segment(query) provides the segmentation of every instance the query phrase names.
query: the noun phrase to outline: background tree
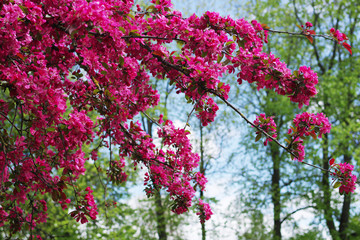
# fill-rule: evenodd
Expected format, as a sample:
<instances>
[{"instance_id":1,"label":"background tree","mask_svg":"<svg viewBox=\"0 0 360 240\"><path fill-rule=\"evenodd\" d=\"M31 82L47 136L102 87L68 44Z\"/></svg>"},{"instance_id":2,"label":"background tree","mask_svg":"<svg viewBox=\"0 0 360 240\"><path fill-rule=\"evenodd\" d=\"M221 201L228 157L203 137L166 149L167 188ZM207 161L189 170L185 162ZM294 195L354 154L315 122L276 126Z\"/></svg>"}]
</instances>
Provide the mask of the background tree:
<instances>
[{"instance_id":1,"label":"background tree","mask_svg":"<svg viewBox=\"0 0 360 240\"><path fill-rule=\"evenodd\" d=\"M315 164L320 164L325 168L329 167L329 158L334 157L349 163L358 161L353 153L357 151L356 147L357 135L355 128L351 126L355 122L347 120L358 110L358 96L359 90L358 79L352 76L358 76L358 68L354 56L358 52L354 47L352 56L335 41L330 49L322 39L315 38L313 44L288 35L273 35L267 46L280 57L287 60L288 65L299 64L300 60L306 62L318 69L320 80L320 93L310 109L316 109L325 113L332 121L334 131L323 138L321 154L316 150L312 152L310 159L314 159ZM263 1L254 3L248 3L248 9L254 9L253 14L261 22L270 25L277 25L282 22L288 22L289 24L284 31L291 32L299 32L296 24L300 25L308 21L312 22L316 31L329 29L329 23L336 28L347 29L346 34L353 36L356 31L355 27L358 23L358 5L354 2L343 2L328 4L315 1L292 1L288 2ZM341 212L334 206L340 201L331 198L331 179L328 173L320 177L311 178L316 181L301 184L307 186L319 184L324 194L319 194L316 188L305 190L311 197L304 195L303 199L307 201L311 199L309 205L316 205L324 219L329 232L333 239L346 239L350 237L347 227L349 222L350 196L345 195ZM351 46L358 46L358 42L354 37L350 37ZM282 48L273 49L274 44L281 43ZM336 221L340 222L336 230ZM307 170L309 175L317 176L312 174Z\"/></svg>"}]
</instances>

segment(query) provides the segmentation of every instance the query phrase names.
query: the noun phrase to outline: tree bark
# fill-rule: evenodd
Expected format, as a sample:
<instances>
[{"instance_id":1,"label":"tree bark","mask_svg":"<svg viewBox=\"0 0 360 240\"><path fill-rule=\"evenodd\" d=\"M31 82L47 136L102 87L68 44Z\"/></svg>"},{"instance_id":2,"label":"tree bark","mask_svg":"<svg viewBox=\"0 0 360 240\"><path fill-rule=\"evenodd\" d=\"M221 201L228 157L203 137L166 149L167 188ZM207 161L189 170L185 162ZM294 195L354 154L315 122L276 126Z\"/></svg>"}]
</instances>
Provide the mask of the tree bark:
<instances>
[{"instance_id":1,"label":"tree bark","mask_svg":"<svg viewBox=\"0 0 360 240\"><path fill-rule=\"evenodd\" d=\"M280 216L281 212L281 205L280 184L280 152L278 146L274 144L271 141L271 155L273 163L273 169L271 186L272 200L273 205L274 227L273 239L275 240L279 240L282 238L281 231L281 220Z\"/></svg>"},{"instance_id":2,"label":"tree bark","mask_svg":"<svg viewBox=\"0 0 360 240\"><path fill-rule=\"evenodd\" d=\"M350 211L351 199L351 195L344 195L344 199L343 203L341 216L340 221L339 231L340 237L342 240L346 240L350 238L349 237L347 233L347 230L349 222ZM349 154L345 154L344 157L344 162L351 163L351 157Z\"/></svg>"},{"instance_id":3,"label":"tree bark","mask_svg":"<svg viewBox=\"0 0 360 240\"><path fill-rule=\"evenodd\" d=\"M156 189L156 191L154 191L155 203L155 211L157 227L157 231L159 239L160 240L167 240L166 224L165 217L165 212L162 202L161 196L160 189ZM152 128L153 124L148 118L147 120L147 132L152 138Z\"/></svg>"},{"instance_id":4,"label":"tree bark","mask_svg":"<svg viewBox=\"0 0 360 240\"><path fill-rule=\"evenodd\" d=\"M204 159L203 140L203 128L200 120L200 173L204 174L205 176ZM201 224L202 240L206 240L206 235L205 222L202 222ZM204 195L203 191L200 188L200 198L203 199Z\"/></svg>"},{"instance_id":5,"label":"tree bark","mask_svg":"<svg viewBox=\"0 0 360 240\"><path fill-rule=\"evenodd\" d=\"M322 175L322 184L323 196L323 200L321 208L323 208L326 224L333 240L338 240L339 238L338 233L335 226L333 217L333 213L331 205L331 192L329 178L329 172L327 172ZM322 166L325 169L329 169L329 164L328 137L326 133L323 137L324 142L322 146L323 157L322 160L323 161Z\"/></svg>"},{"instance_id":6,"label":"tree bark","mask_svg":"<svg viewBox=\"0 0 360 240\"><path fill-rule=\"evenodd\" d=\"M157 229L159 240L167 240L166 224L165 217L165 213L164 209L162 205L162 201L160 191L155 191L155 208L157 225Z\"/></svg>"}]
</instances>

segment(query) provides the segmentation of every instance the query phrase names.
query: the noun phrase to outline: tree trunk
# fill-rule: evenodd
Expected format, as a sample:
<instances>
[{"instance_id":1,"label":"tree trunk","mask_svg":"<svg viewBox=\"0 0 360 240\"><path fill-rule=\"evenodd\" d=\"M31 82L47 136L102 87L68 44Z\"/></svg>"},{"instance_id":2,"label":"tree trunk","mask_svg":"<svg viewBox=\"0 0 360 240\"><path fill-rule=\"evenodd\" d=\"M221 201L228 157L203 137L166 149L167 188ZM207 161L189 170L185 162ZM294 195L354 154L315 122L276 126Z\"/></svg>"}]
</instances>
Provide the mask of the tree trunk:
<instances>
[{"instance_id":1,"label":"tree trunk","mask_svg":"<svg viewBox=\"0 0 360 240\"><path fill-rule=\"evenodd\" d=\"M349 222L350 211L351 199L351 195L344 195L344 199L343 203L341 216L339 230L340 237L342 240L346 240L350 238L349 237L347 233L347 230ZM351 156L347 154L345 154L344 157L344 162L351 163Z\"/></svg>"},{"instance_id":2,"label":"tree trunk","mask_svg":"<svg viewBox=\"0 0 360 240\"><path fill-rule=\"evenodd\" d=\"M162 201L160 191L155 191L155 210L156 214L157 230L159 238L159 240L167 240L166 224L165 219L165 213L164 209L162 205Z\"/></svg>"},{"instance_id":3,"label":"tree trunk","mask_svg":"<svg viewBox=\"0 0 360 240\"><path fill-rule=\"evenodd\" d=\"M155 210L157 227L157 231L159 239L160 240L167 240L166 224L165 217L165 213L164 208L162 205L162 201L161 196L160 189L156 189L156 191L154 191L155 201ZM147 120L147 132L152 138L152 128L153 124L148 118Z\"/></svg>"},{"instance_id":4,"label":"tree trunk","mask_svg":"<svg viewBox=\"0 0 360 240\"><path fill-rule=\"evenodd\" d=\"M203 140L203 128L200 120L200 173L201 173L205 175L204 160ZM206 235L205 222L202 222L201 224L202 240L206 240ZM200 198L203 199L204 195L203 191L200 188Z\"/></svg>"},{"instance_id":5,"label":"tree trunk","mask_svg":"<svg viewBox=\"0 0 360 240\"><path fill-rule=\"evenodd\" d=\"M273 169L271 187L272 201L274 208L273 207L274 224L274 228L273 239L275 240L279 240L282 238L281 231L281 220L280 216L281 212L281 205L280 184L280 152L278 146L277 146L271 142L271 155L273 163Z\"/></svg>"},{"instance_id":6,"label":"tree trunk","mask_svg":"<svg viewBox=\"0 0 360 240\"><path fill-rule=\"evenodd\" d=\"M333 217L333 213L331 205L331 192L329 178L329 172L325 172L322 176L323 203L321 207L323 208L326 224L333 240L338 240L339 238L338 233L335 226ZM328 141L328 137L326 133L323 137L324 142L322 146L323 158L323 162L322 167L325 169L329 169L329 162Z\"/></svg>"}]
</instances>

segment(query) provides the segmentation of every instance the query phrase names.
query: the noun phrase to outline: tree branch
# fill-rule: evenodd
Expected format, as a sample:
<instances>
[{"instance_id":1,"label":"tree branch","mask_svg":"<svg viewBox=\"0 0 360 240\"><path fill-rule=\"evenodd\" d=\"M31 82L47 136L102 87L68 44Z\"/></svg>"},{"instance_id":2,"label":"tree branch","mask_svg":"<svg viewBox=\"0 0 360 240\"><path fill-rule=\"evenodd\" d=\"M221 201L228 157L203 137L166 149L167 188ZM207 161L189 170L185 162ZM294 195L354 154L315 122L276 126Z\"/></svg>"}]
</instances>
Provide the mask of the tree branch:
<instances>
[{"instance_id":1,"label":"tree branch","mask_svg":"<svg viewBox=\"0 0 360 240\"><path fill-rule=\"evenodd\" d=\"M316 206L309 205L309 206L304 207L297 209L290 213L285 216L280 222L281 225L285 220L287 220L291 215L295 214L295 213L300 211L303 210L310 208L314 208L315 210Z\"/></svg>"}]
</instances>

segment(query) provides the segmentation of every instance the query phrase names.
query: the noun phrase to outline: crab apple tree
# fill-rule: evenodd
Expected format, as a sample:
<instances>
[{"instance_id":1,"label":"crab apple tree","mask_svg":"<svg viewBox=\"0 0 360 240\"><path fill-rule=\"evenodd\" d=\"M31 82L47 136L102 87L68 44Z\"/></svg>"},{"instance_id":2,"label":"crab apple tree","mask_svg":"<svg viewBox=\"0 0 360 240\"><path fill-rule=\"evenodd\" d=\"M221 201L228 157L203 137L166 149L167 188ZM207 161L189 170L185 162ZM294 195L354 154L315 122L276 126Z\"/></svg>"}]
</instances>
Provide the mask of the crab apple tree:
<instances>
[{"instance_id":1,"label":"crab apple tree","mask_svg":"<svg viewBox=\"0 0 360 240\"><path fill-rule=\"evenodd\" d=\"M218 98L237 111L227 100L230 86L220 80L226 74L235 74L239 85L246 81L260 88L272 89L278 94L287 96L300 107L309 104L310 98L316 95L317 74L308 67L300 66L298 70L291 71L282 60L262 50L267 40L269 28L254 20L234 19L211 12L184 18L180 12L173 10L170 0L152 0L151 5L144 9L134 5L133 0L3 0L0 4L0 148L0 226L8 223L10 235L25 228L30 231L47 218L47 204L42 195L50 196L52 200L64 209L71 207L70 217L84 224L90 219L96 219L98 214L91 187L81 189L75 184L80 175L86 174L84 163L90 160L95 163L100 149L115 145L119 148L119 159L110 159L107 171L108 180L119 183L126 181L125 160L130 159L135 166L140 165L147 170L144 179L146 195L151 196L156 189L165 189L173 201L172 210L179 214L187 211L192 204L197 204L201 223L209 219L212 213L209 204L195 198L196 187L204 188L207 181L203 175L197 173L199 155L193 152L188 137L190 131L175 127L170 119L149 119L159 126L157 133L163 142L162 147L158 147L136 119L139 114L159 104L160 94L151 86L151 78L166 79L192 104L197 116L204 126L214 121L218 107L214 99ZM325 116L305 113L294 119L294 127L289 132L289 146L285 148L299 161L304 161L303 139L307 136L320 137L331 129ZM257 140L266 135L265 145L268 141L276 141L276 126L270 117L261 114L252 125L257 129ZM333 176L341 186L341 192L353 191L356 178L351 172L353 167L337 164ZM331 37L347 48L346 35L331 29ZM309 30L312 25L307 24L300 34L312 38L316 32ZM90 146L91 154L83 152L84 146ZM178 43L179 48L169 47L173 42Z\"/></svg>"}]
</instances>

